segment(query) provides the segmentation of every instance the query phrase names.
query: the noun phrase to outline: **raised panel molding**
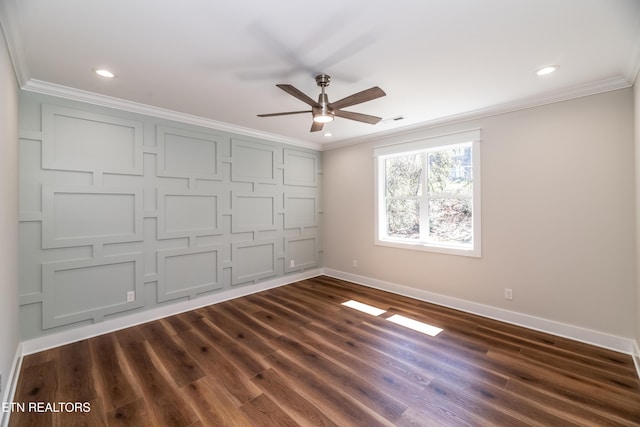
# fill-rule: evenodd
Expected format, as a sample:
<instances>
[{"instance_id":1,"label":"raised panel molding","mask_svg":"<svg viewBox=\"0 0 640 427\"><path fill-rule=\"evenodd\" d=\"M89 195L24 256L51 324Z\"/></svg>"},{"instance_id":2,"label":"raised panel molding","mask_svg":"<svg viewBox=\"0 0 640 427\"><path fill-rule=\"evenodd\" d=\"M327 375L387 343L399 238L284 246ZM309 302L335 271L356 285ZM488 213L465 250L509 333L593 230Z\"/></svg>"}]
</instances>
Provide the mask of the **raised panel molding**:
<instances>
[{"instance_id":1,"label":"raised panel molding","mask_svg":"<svg viewBox=\"0 0 640 427\"><path fill-rule=\"evenodd\" d=\"M277 153L282 150L274 146L260 143L236 139L231 139L231 145L232 181L241 182L248 182L272 184L277 184L276 173L276 159Z\"/></svg>"},{"instance_id":2,"label":"raised panel molding","mask_svg":"<svg viewBox=\"0 0 640 427\"><path fill-rule=\"evenodd\" d=\"M42 249L111 243L139 241L143 240L143 223L142 190L134 187L127 189L120 188L71 186L58 186L43 184L42 189L43 222L42 233Z\"/></svg>"},{"instance_id":3,"label":"raised panel molding","mask_svg":"<svg viewBox=\"0 0 640 427\"><path fill-rule=\"evenodd\" d=\"M42 169L113 173L139 175L143 173L142 159L143 127L141 122L45 104L42 108Z\"/></svg>"},{"instance_id":4,"label":"raised panel molding","mask_svg":"<svg viewBox=\"0 0 640 427\"><path fill-rule=\"evenodd\" d=\"M229 139L216 134L201 133L163 126L157 126L158 163L158 176L218 180L222 180L221 165L221 146L222 142Z\"/></svg>"},{"instance_id":5,"label":"raised panel molding","mask_svg":"<svg viewBox=\"0 0 640 427\"><path fill-rule=\"evenodd\" d=\"M142 254L131 254L97 260L82 260L42 264L43 286L42 311L43 330L71 323L87 320L101 321L106 315L144 306ZM127 294L134 290L136 297L134 301L127 302Z\"/></svg>"},{"instance_id":6,"label":"raised panel molding","mask_svg":"<svg viewBox=\"0 0 640 427\"><path fill-rule=\"evenodd\" d=\"M246 242L232 243L232 259L233 263L232 274L232 285L261 280L277 275L275 264L277 251L275 239Z\"/></svg>"},{"instance_id":7,"label":"raised panel molding","mask_svg":"<svg viewBox=\"0 0 640 427\"><path fill-rule=\"evenodd\" d=\"M158 238L165 239L183 237L222 234L221 225L221 196L215 192L158 190L159 207L158 222Z\"/></svg>"},{"instance_id":8,"label":"raised panel molding","mask_svg":"<svg viewBox=\"0 0 640 427\"><path fill-rule=\"evenodd\" d=\"M222 256L223 250L222 246L210 246L208 247L180 249L158 251L158 301L161 302L183 297L195 298L197 294L223 288L223 278L222 271L223 261Z\"/></svg>"},{"instance_id":9,"label":"raised panel molding","mask_svg":"<svg viewBox=\"0 0 640 427\"><path fill-rule=\"evenodd\" d=\"M315 187L318 185L318 155L313 153L298 150L288 149L284 149L284 185L304 186Z\"/></svg>"},{"instance_id":10,"label":"raised panel molding","mask_svg":"<svg viewBox=\"0 0 640 427\"><path fill-rule=\"evenodd\" d=\"M299 193L286 192L284 195L284 225L285 229L312 227L318 227L318 196L315 194Z\"/></svg>"},{"instance_id":11,"label":"raised panel molding","mask_svg":"<svg viewBox=\"0 0 640 427\"><path fill-rule=\"evenodd\" d=\"M318 257L317 238L314 236L302 236L295 238L289 238L285 239L285 272L289 272L298 271L318 266Z\"/></svg>"},{"instance_id":12,"label":"raised panel molding","mask_svg":"<svg viewBox=\"0 0 640 427\"><path fill-rule=\"evenodd\" d=\"M251 231L264 231L277 229L276 218L276 207L282 205L281 198L281 194L270 192L232 192L232 233L246 232Z\"/></svg>"}]
</instances>

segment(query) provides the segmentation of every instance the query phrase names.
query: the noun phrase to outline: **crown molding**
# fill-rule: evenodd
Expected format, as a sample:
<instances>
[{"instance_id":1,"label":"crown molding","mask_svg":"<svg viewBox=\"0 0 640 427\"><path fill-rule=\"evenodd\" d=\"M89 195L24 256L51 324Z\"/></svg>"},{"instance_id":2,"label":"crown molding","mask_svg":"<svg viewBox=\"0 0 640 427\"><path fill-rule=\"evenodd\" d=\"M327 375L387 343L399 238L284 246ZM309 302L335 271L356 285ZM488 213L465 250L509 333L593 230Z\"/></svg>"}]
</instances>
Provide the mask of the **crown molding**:
<instances>
[{"instance_id":1,"label":"crown molding","mask_svg":"<svg viewBox=\"0 0 640 427\"><path fill-rule=\"evenodd\" d=\"M395 137L407 137L434 128L488 117L546 105L615 90L631 87L633 83L621 76L611 78L574 86L536 96L525 98L510 102L439 118L400 128L381 132L370 135L338 141L322 145L325 151L368 142L373 142Z\"/></svg>"},{"instance_id":2,"label":"crown molding","mask_svg":"<svg viewBox=\"0 0 640 427\"><path fill-rule=\"evenodd\" d=\"M636 41L635 47L629 60L625 74L626 79L632 86L636 81L640 72L640 29L638 32L638 37Z\"/></svg>"},{"instance_id":3,"label":"crown molding","mask_svg":"<svg viewBox=\"0 0 640 427\"><path fill-rule=\"evenodd\" d=\"M322 150L322 146L314 143L269 133L189 114L135 102L60 85L34 79L30 79L22 86L22 90L47 95L53 96L100 106L184 123L203 127L267 140L275 142L317 150Z\"/></svg>"}]
</instances>

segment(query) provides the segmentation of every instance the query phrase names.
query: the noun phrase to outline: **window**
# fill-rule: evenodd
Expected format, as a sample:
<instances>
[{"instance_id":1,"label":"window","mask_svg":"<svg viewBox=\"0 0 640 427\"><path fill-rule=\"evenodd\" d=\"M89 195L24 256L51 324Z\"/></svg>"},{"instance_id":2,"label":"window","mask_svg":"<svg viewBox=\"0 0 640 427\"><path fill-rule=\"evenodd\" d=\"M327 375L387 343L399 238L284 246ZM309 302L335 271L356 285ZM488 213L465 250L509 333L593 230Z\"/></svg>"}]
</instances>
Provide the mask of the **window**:
<instances>
[{"instance_id":1,"label":"window","mask_svg":"<svg viewBox=\"0 0 640 427\"><path fill-rule=\"evenodd\" d=\"M376 244L445 253L480 257L480 131L476 130L378 148L374 149L376 177Z\"/></svg>"}]
</instances>

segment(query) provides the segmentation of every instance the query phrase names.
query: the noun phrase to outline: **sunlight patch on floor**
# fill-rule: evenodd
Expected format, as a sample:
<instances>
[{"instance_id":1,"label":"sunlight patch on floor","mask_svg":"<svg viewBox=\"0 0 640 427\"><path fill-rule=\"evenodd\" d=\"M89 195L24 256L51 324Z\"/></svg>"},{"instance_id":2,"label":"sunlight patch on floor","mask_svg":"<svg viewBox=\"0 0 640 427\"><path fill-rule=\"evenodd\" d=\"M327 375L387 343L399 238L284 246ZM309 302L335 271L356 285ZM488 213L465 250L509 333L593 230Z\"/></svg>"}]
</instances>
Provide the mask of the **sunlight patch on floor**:
<instances>
[{"instance_id":1,"label":"sunlight patch on floor","mask_svg":"<svg viewBox=\"0 0 640 427\"><path fill-rule=\"evenodd\" d=\"M417 321L397 314L385 319L394 323L411 329L434 337L444 330L443 329L433 326L423 322Z\"/></svg>"},{"instance_id":2,"label":"sunlight patch on floor","mask_svg":"<svg viewBox=\"0 0 640 427\"><path fill-rule=\"evenodd\" d=\"M375 316L379 316L387 311L353 300L349 300L341 304L343 305L362 312Z\"/></svg>"}]
</instances>

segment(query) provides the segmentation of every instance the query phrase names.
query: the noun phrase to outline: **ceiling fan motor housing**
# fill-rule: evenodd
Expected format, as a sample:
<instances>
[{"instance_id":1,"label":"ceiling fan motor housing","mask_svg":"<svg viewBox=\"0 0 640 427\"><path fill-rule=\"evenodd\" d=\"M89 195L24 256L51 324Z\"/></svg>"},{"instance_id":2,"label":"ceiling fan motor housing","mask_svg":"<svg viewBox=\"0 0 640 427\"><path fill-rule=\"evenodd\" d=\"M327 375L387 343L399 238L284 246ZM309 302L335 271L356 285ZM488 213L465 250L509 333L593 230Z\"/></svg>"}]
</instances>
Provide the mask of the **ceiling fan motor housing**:
<instances>
[{"instance_id":1,"label":"ceiling fan motor housing","mask_svg":"<svg viewBox=\"0 0 640 427\"><path fill-rule=\"evenodd\" d=\"M329 86L331 79L332 78L328 75L324 74L317 74L315 78L316 82L319 87L324 87L322 88Z\"/></svg>"},{"instance_id":2,"label":"ceiling fan motor housing","mask_svg":"<svg viewBox=\"0 0 640 427\"><path fill-rule=\"evenodd\" d=\"M329 107L328 96L323 90L323 93L319 95L318 99L318 103L320 107L312 107L313 113L314 116L318 115L325 116L329 116L333 117L334 115L333 108ZM326 120L329 121L331 120Z\"/></svg>"}]
</instances>

